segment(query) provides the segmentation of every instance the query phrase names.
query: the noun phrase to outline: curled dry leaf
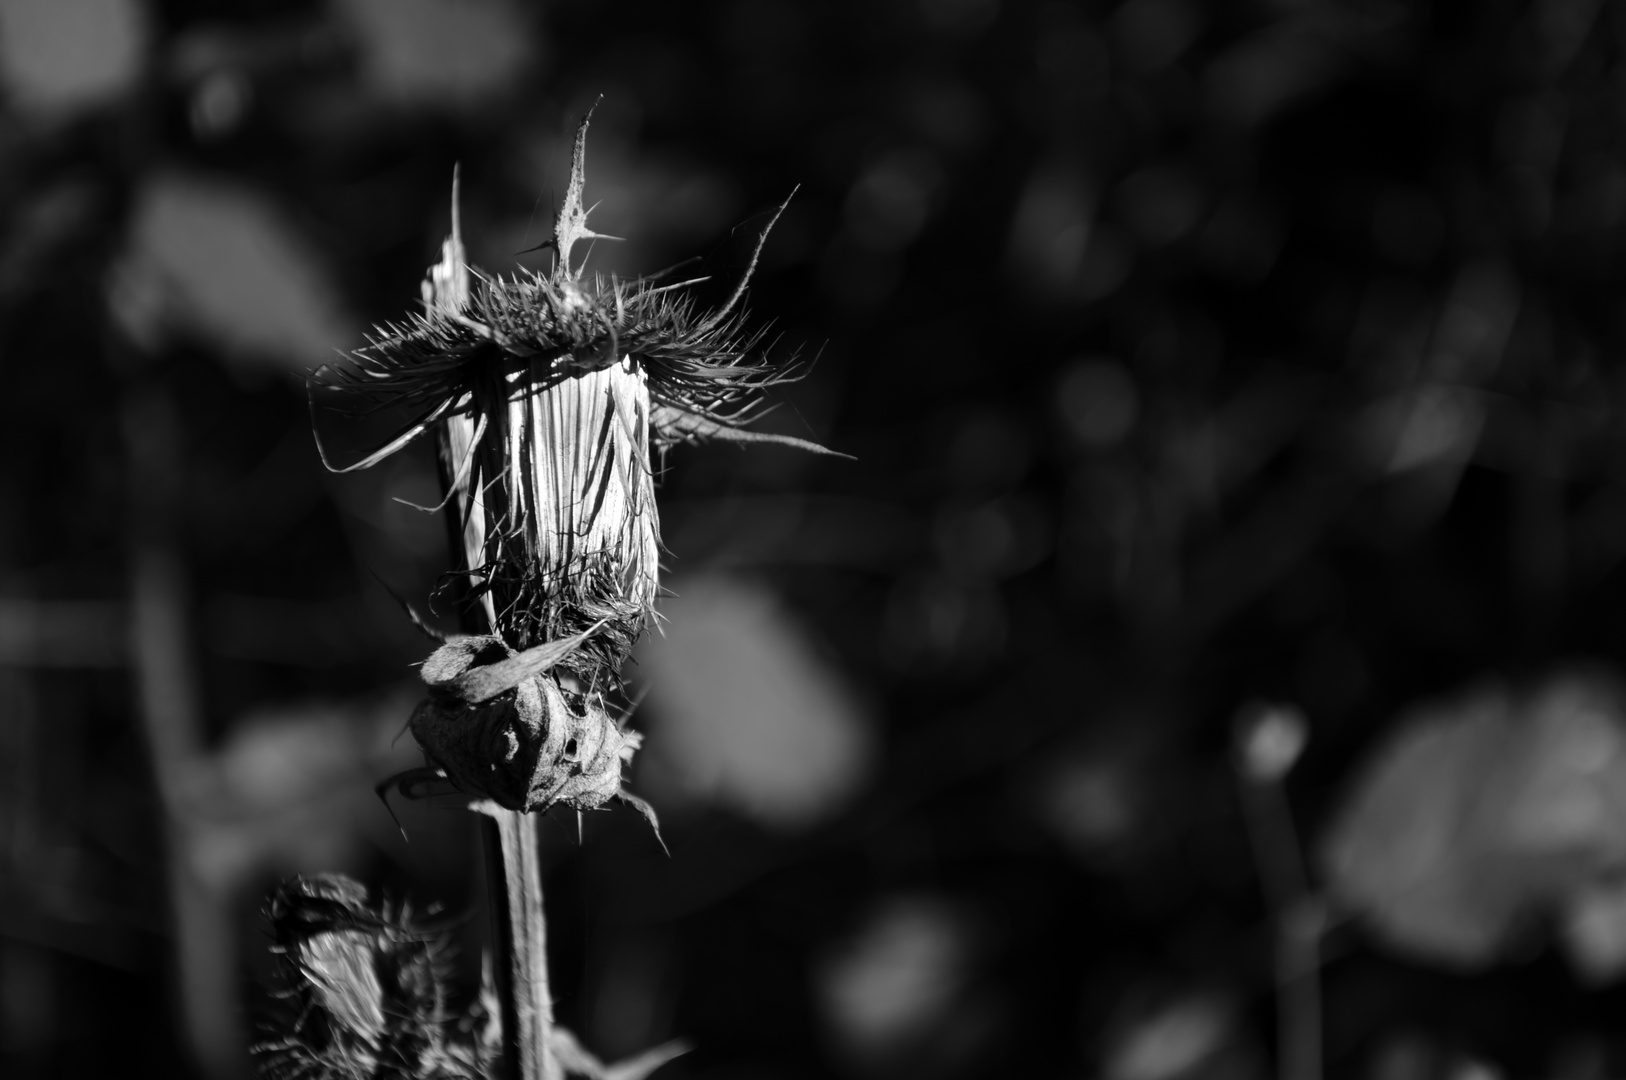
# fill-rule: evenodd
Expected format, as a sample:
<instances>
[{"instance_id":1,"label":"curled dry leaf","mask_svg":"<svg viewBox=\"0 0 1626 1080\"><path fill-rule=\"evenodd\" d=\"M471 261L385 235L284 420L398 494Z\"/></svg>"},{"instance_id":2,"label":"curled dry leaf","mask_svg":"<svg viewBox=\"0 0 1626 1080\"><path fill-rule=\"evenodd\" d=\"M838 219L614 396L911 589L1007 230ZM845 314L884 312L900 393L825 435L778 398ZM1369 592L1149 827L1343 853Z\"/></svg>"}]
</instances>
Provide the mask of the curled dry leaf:
<instances>
[{"instance_id":1,"label":"curled dry leaf","mask_svg":"<svg viewBox=\"0 0 1626 1080\"><path fill-rule=\"evenodd\" d=\"M431 760L465 793L491 799L506 810L540 810L559 802L580 810L600 808L621 792L621 772L642 739L639 733L622 729L609 715L597 694L567 694L547 670L580 640L546 644L517 654L495 636L453 638L434 652L422 668L431 695L414 712L410 729Z\"/></svg>"}]
</instances>

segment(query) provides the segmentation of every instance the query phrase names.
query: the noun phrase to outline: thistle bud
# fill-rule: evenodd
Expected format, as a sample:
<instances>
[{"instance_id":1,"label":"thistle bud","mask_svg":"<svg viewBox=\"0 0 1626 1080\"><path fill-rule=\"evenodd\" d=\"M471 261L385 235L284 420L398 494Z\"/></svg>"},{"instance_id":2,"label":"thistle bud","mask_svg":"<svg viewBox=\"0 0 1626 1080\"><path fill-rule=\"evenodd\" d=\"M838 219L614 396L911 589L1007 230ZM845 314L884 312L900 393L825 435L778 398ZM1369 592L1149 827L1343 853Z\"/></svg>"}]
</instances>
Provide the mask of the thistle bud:
<instances>
[{"instance_id":1,"label":"thistle bud","mask_svg":"<svg viewBox=\"0 0 1626 1080\"><path fill-rule=\"evenodd\" d=\"M446 643L424 667L431 695L414 716L411 729L433 762L459 787L511 809L542 809L555 802L588 809L620 795L620 775L639 740L608 717L603 695L619 688L619 669L654 618L660 539L651 465L651 446L715 438L823 449L803 440L744 431L762 389L797 377L796 365L760 357L760 334L744 332L737 310L768 233L764 230L744 276L720 310L702 315L680 291L685 285L588 277L572 262L576 243L593 237L584 200L586 118L576 133L569 184L549 242L557 256L551 272L486 277L466 266L454 177L452 232L422 286L424 314L378 329L352 365L317 372L312 390L371 408L406 408L414 417L395 437L343 471L374 465L429 431L439 430L443 470L473 599L483 608L486 636Z\"/></svg>"},{"instance_id":2,"label":"thistle bud","mask_svg":"<svg viewBox=\"0 0 1626 1080\"><path fill-rule=\"evenodd\" d=\"M618 667L649 622L658 585L659 532L649 448L710 438L776 442L822 451L809 441L742 430L762 389L798 377L795 361L777 362L759 357L760 334L745 332L736 311L767 232L760 239L745 276L720 310L702 316L679 290L686 285L586 277L570 261L576 242L599 235L587 229L583 199L586 119L576 136L569 188L555 224L556 265L551 272L488 277L466 267L454 192L453 231L422 287L426 311L403 324L381 326L349 365L317 371L312 391L364 411L403 406L415 415L393 438L341 472L372 466L437 426L476 596L489 598L496 629L518 650L604 624L582 648L591 660L566 663L571 670Z\"/></svg>"},{"instance_id":3,"label":"thistle bud","mask_svg":"<svg viewBox=\"0 0 1626 1080\"><path fill-rule=\"evenodd\" d=\"M478 1075L476 1047L454 1044L445 1036L444 988L446 945L438 936L415 927L405 909L371 908L366 888L342 875L321 875L287 881L272 896L266 908L282 970L281 999L290 1006L274 1034L253 1047L265 1075L272 1078L318 1076L371 1080L375 1078L468 1077Z\"/></svg>"}]
</instances>

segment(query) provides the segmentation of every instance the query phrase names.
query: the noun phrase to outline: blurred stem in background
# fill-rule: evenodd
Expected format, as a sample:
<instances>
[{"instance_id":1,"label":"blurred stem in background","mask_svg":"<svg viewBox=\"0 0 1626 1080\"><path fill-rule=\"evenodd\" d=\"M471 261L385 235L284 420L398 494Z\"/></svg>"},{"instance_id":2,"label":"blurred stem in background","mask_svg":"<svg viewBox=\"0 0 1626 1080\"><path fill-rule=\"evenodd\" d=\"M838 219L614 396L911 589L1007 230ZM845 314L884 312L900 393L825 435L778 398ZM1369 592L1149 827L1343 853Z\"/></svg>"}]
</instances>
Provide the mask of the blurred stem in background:
<instances>
[{"instance_id":1,"label":"blurred stem in background","mask_svg":"<svg viewBox=\"0 0 1626 1080\"><path fill-rule=\"evenodd\" d=\"M1323 902L1311 891L1291 808L1281 783L1303 750L1308 734L1305 716L1294 706L1253 704L1244 709L1237 724L1237 771L1246 825L1273 930L1277 1010L1278 1066L1280 1080L1320 1080L1322 1073L1322 1035L1319 946L1325 922Z\"/></svg>"},{"instance_id":2,"label":"blurred stem in background","mask_svg":"<svg viewBox=\"0 0 1626 1080\"><path fill-rule=\"evenodd\" d=\"M200 874L189 842L191 818L186 800L187 779L203 755L203 720L198 672L193 660L184 556L179 549L178 517L182 460L175 402L139 368L130 373L123 396L123 429L128 467L127 511L129 527L129 642L139 715L162 811L170 927L176 947L174 977L184 1038L199 1065L215 1078L243 1075L242 1034L236 1009L236 972L232 930L222 899Z\"/></svg>"}]
</instances>

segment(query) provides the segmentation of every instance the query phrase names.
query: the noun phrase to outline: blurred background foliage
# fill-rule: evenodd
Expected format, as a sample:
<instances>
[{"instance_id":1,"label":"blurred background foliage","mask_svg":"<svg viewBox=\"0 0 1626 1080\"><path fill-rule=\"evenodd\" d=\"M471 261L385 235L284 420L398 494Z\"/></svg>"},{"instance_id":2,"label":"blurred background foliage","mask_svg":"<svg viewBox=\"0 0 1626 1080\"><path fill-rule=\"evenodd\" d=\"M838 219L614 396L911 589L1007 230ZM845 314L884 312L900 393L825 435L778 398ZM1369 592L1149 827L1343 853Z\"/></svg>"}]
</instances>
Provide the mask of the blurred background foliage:
<instances>
[{"instance_id":1,"label":"blurred background foliage","mask_svg":"<svg viewBox=\"0 0 1626 1080\"><path fill-rule=\"evenodd\" d=\"M757 316L817 364L763 424L856 455L856 464L777 450L679 449L664 464L668 626L639 653L644 749L631 783L661 811L670 859L626 811L548 828L550 942L560 1017L608 1059L680 1034L700 1047L663 1076L1096 1075L1131 1080L1275 1075L1296 1044L1335 1077L1609 1076L1626 1069L1626 692L1621 689L1626 541L1622 240L1626 206L1626 10L1599 0L1102 0L524 4L499 0L0 0L0 1048L6 1076L100 1076L140 1064L176 1075L242 1076L269 965L258 905L284 875L346 870L456 927L465 986L478 982L483 904L472 824L435 806L399 806L406 843L370 785L420 759L402 732L425 651L389 590L424 606L448 562L441 522L402 503L436 501L428 451L338 478L313 453L302 375L408 308L448 226L450 175L460 162L470 257L487 270L538 264L576 120L597 98L587 169L603 272L647 273L696 255L702 300L725 296L771 208L797 189L750 292ZM327 425L341 449L370 433Z\"/></svg>"}]
</instances>

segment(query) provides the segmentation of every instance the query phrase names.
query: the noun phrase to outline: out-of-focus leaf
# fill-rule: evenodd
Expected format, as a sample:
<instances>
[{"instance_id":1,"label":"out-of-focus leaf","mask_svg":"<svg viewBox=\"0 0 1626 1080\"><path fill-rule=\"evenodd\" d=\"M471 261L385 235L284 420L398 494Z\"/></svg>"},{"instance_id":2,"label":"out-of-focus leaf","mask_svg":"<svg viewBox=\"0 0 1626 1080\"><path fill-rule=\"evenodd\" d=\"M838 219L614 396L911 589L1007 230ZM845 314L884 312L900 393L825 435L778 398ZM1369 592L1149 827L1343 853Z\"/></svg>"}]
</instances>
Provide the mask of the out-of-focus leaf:
<instances>
[{"instance_id":1,"label":"out-of-focus leaf","mask_svg":"<svg viewBox=\"0 0 1626 1080\"><path fill-rule=\"evenodd\" d=\"M1361 434L1372 463L1385 472L1396 473L1433 466L1460 468L1472 457L1484 423L1484 407L1477 396L1460 388L1442 385L1421 386L1376 402L1361 418Z\"/></svg>"},{"instance_id":2,"label":"out-of-focus leaf","mask_svg":"<svg viewBox=\"0 0 1626 1080\"><path fill-rule=\"evenodd\" d=\"M266 198L245 189L185 175L166 175L150 180L138 196L124 258L113 274L114 311L138 340L150 340L155 329L171 324L206 338L231 355L303 369L330 360L336 349L359 338L316 249L300 238Z\"/></svg>"},{"instance_id":3,"label":"out-of-focus leaf","mask_svg":"<svg viewBox=\"0 0 1626 1080\"><path fill-rule=\"evenodd\" d=\"M1208 96L1218 111L1233 121L1248 125L1262 123L1299 98L1316 89L1338 73L1339 61L1315 35L1304 32L1302 28L1289 24L1270 27L1242 40L1211 63L1206 74Z\"/></svg>"},{"instance_id":4,"label":"out-of-focus leaf","mask_svg":"<svg viewBox=\"0 0 1626 1080\"><path fill-rule=\"evenodd\" d=\"M1556 677L1526 695L1515 696L1499 686L1481 686L1455 699L1424 705L1401 720L1395 737L1381 749L1322 845L1322 855L1333 893L1394 945L1426 957L1467 967L1492 962L1520 917L1546 913L1559 904L1571 905L1571 942L1598 942L1599 957L1581 959L1583 969L1615 969L1605 925L1587 899L1602 877L1626 857L1626 697L1612 676L1591 672Z\"/></svg>"},{"instance_id":5,"label":"out-of-focus leaf","mask_svg":"<svg viewBox=\"0 0 1626 1080\"><path fill-rule=\"evenodd\" d=\"M348 702L311 702L261 710L240 720L213 755L193 763L182 793L192 865L203 879L228 888L263 866L343 865L351 861L366 835L356 807L364 807L387 831L389 817L369 791L375 780L419 763L422 757L410 740L399 738L420 691L409 684L382 698Z\"/></svg>"},{"instance_id":6,"label":"out-of-focus leaf","mask_svg":"<svg viewBox=\"0 0 1626 1080\"><path fill-rule=\"evenodd\" d=\"M650 683L651 732L645 754L657 786L730 805L768 824L786 828L806 827L838 808L862 783L872 763L874 742L860 699L833 666L820 656L793 616L764 587L742 580L710 577L680 580L672 586L677 598L665 604L664 633L647 638L636 656Z\"/></svg>"},{"instance_id":7,"label":"out-of-focus leaf","mask_svg":"<svg viewBox=\"0 0 1626 1080\"><path fill-rule=\"evenodd\" d=\"M1036 291L1039 300L1064 299L1074 292L1085 265L1085 255L1091 242L1094 217L1094 194L1085 178L1072 169L1045 166L1031 175L1017 206L1008 234L1006 260L1019 289Z\"/></svg>"},{"instance_id":8,"label":"out-of-focus leaf","mask_svg":"<svg viewBox=\"0 0 1626 1080\"><path fill-rule=\"evenodd\" d=\"M1431 347L1429 367L1439 378L1478 382L1491 376L1499 365L1520 307L1520 280L1506 264L1492 262L1467 265L1458 273L1447 300L1442 306Z\"/></svg>"},{"instance_id":9,"label":"out-of-focus leaf","mask_svg":"<svg viewBox=\"0 0 1626 1080\"><path fill-rule=\"evenodd\" d=\"M1114 201L1120 213L1138 239L1145 245L1154 247L1170 244L1183 236L1199 223L1205 208L1205 195L1197 181L1190 175L1179 169L1157 166L1139 170L1124 179L1115 190Z\"/></svg>"},{"instance_id":10,"label":"out-of-focus leaf","mask_svg":"<svg viewBox=\"0 0 1626 1080\"><path fill-rule=\"evenodd\" d=\"M1157 857L1185 828L1170 803L1183 804L1190 780L1167 737L1167 719L1157 702L1133 699L1110 707L1087 707L1092 720L1087 730L1036 753L1032 767L1019 770L1015 782L1037 821L1073 855L1099 870L1133 872L1134 864Z\"/></svg>"},{"instance_id":11,"label":"out-of-focus leaf","mask_svg":"<svg viewBox=\"0 0 1626 1080\"><path fill-rule=\"evenodd\" d=\"M1417 385L1381 399L1366 408L1355 420L1357 451L1367 471L1394 477L1396 498L1390 504L1401 520L1417 527L1433 521L1450 507L1466 466L1474 459L1486 426L1485 398L1472 389L1441 383Z\"/></svg>"},{"instance_id":12,"label":"out-of-focus leaf","mask_svg":"<svg viewBox=\"0 0 1626 1080\"><path fill-rule=\"evenodd\" d=\"M963 580L938 572L907 575L894 584L886 609L884 644L890 661L902 670L947 671L962 675L978 671L1001 654L1007 642L1010 624L1001 592L985 578Z\"/></svg>"},{"instance_id":13,"label":"out-of-focus leaf","mask_svg":"<svg viewBox=\"0 0 1626 1080\"><path fill-rule=\"evenodd\" d=\"M1499 688L1482 688L1459 700L1429 707L1403 719L1395 738L1381 750L1322 848L1332 890L1347 904L1365 913L1378 931L1398 945L1438 958L1473 964L1489 959L1500 943L1523 898L1500 879L1478 881L1477 867L1489 864L1483 838L1474 828L1476 803L1485 780L1505 755L1511 726L1506 692Z\"/></svg>"},{"instance_id":14,"label":"out-of-focus leaf","mask_svg":"<svg viewBox=\"0 0 1626 1080\"><path fill-rule=\"evenodd\" d=\"M355 27L361 39L364 75L371 88L383 98L403 104L447 109L475 105L510 85L522 71L536 64L532 33L516 7L502 0L341 0L340 8Z\"/></svg>"},{"instance_id":15,"label":"out-of-focus leaf","mask_svg":"<svg viewBox=\"0 0 1626 1080\"><path fill-rule=\"evenodd\" d=\"M1241 39L1209 64L1206 74L1208 95L1217 113L1242 124L1261 124L1339 78L1356 56L1377 46L1404 21L1405 8L1380 4L1356 6L1329 0L1310 0L1277 6L1282 18Z\"/></svg>"},{"instance_id":16,"label":"out-of-focus leaf","mask_svg":"<svg viewBox=\"0 0 1626 1080\"><path fill-rule=\"evenodd\" d=\"M1121 54L1131 67L1145 71L1157 70L1175 61L1195 39L1202 29L1202 6L1185 0L1130 0L1113 12L1112 29Z\"/></svg>"},{"instance_id":17,"label":"out-of-focus leaf","mask_svg":"<svg viewBox=\"0 0 1626 1080\"><path fill-rule=\"evenodd\" d=\"M44 284L58 258L71 253L76 242L80 242L95 225L99 195L91 184L69 181L46 187L15 206L14 230L0 241L0 296L8 299Z\"/></svg>"},{"instance_id":18,"label":"out-of-focus leaf","mask_svg":"<svg viewBox=\"0 0 1626 1080\"><path fill-rule=\"evenodd\" d=\"M845 227L855 242L864 247L884 251L903 248L915 239L930 217L944 180L941 167L933 155L917 148L894 151L877 159L862 173L849 191L845 209Z\"/></svg>"},{"instance_id":19,"label":"out-of-focus leaf","mask_svg":"<svg viewBox=\"0 0 1626 1080\"><path fill-rule=\"evenodd\" d=\"M1560 917L1562 940L1573 967L1589 982L1602 983L1615 979L1626 971L1626 884L1618 880L1601 880L1582 886L1569 896Z\"/></svg>"},{"instance_id":20,"label":"out-of-focus leaf","mask_svg":"<svg viewBox=\"0 0 1626 1080\"><path fill-rule=\"evenodd\" d=\"M927 25L934 30L966 35L970 35L986 29L999 14L999 0L923 0L919 5L920 14Z\"/></svg>"},{"instance_id":21,"label":"out-of-focus leaf","mask_svg":"<svg viewBox=\"0 0 1626 1080\"><path fill-rule=\"evenodd\" d=\"M897 1058L919 1050L924 1039L940 1037L961 1004L969 973L971 927L963 914L931 897L894 897L875 906L857 932L829 955L817 972L817 991L823 1017L840 1052L857 1063L874 1067L898 1064Z\"/></svg>"},{"instance_id":22,"label":"out-of-focus leaf","mask_svg":"<svg viewBox=\"0 0 1626 1080\"><path fill-rule=\"evenodd\" d=\"M0 78L13 104L26 112L45 117L113 102L135 82L144 68L149 30L144 7L136 0L8 0L0 6Z\"/></svg>"},{"instance_id":23,"label":"out-of-focus leaf","mask_svg":"<svg viewBox=\"0 0 1626 1080\"><path fill-rule=\"evenodd\" d=\"M922 76L901 83L894 108L913 129L944 149L958 153L969 153L981 145L993 125L989 107L973 85L959 78Z\"/></svg>"},{"instance_id":24,"label":"out-of-focus leaf","mask_svg":"<svg viewBox=\"0 0 1626 1080\"><path fill-rule=\"evenodd\" d=\"M1106 446L1120 441L1129 434L1138 419L1140 407L1139 391L1132 377L1119 362L1110 357L1094 356L1075 359L1061 372L1054 401L1070 433L1085 445Z\"/></svg>"},{"instance_id":25,"label":"out-of-focus leaf","mask_svg":"<svg viewBox=\"0 0 1626 1080\"><path fill-rule=\"evenodd\" d=\"M957 500L942 507L937 514L933 530L934 545L949 571L971 578L1004 578L1028 570L1049 554L1053 540L1053 530L1044 505L1035 498L1013 495L972 504Z\"/></svg>"},{"instance_id":26,"label":"out-of-focus leaf","mask_svg":"<svg viewBox=\"0 0 1626 1080\"><path fill-rule=\"evenodd\" d=\"M1043 821L1079 854L1090 857L1119 848L1132 836L1144 810L1139 780L1128 763L1108 758L1077 756L1051 765L1038 791L1039 810Z\"/></svg>"},{"instance_id":27,"label":"out-of-focus leaf","mask_svg":"<svg viewBox=\"0 0 1626 1080\"><path fill-rule=\"evenodd\" d=\"M1104 1074L1110 1080L1176 1080L1181 1077L1211 1074L1197 1071L1226 1046L1233 1036L1234 1018L1231 1004L1217 994L1203 993L1180 998L1145 1014L1127 1024L1106 1055Z\"/></svg>"}]
</instances>

